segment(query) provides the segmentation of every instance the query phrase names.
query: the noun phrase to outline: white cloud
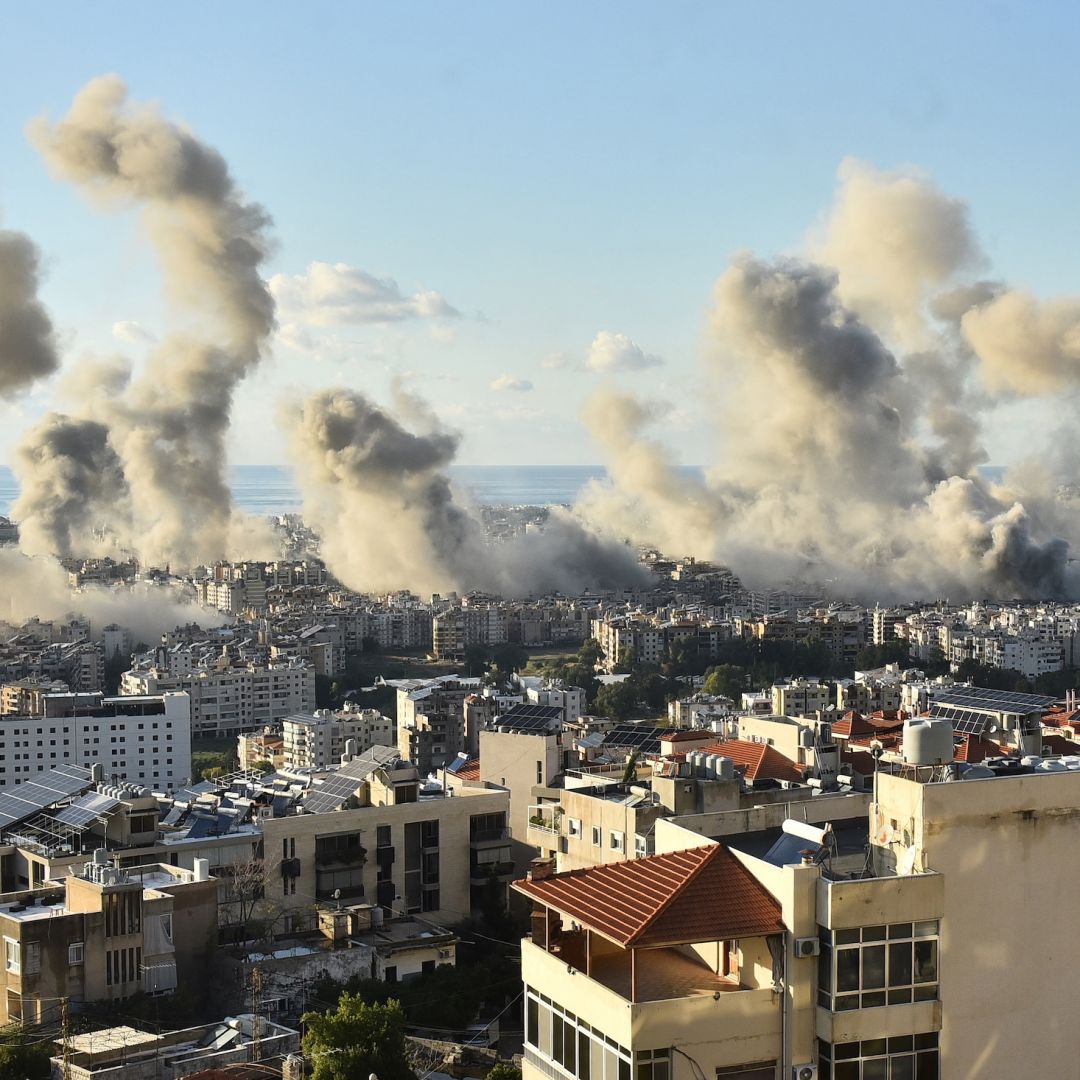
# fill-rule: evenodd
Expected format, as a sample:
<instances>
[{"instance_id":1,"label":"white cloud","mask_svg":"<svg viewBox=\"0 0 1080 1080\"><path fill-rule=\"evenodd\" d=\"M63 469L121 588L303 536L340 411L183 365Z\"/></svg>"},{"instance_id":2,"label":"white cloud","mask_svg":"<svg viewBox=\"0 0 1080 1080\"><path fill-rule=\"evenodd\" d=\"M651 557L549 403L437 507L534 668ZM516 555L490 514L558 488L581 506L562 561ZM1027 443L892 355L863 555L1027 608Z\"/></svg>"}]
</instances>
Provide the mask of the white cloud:
<instances>
[{"instance_id":1,"label":"white cloud","mask_svg":"<svg viewBox=\"0 0 1080 1080\"><path fill-rule=\"evenodd\" d=\"M513 376L509 374L503 374L494 380L490 385L490 390L498 392L504 391L521 392L528 392L533 390L533 384L530 380Z\"/></svg>"},{"instance_id":2,"label":"white cloud","mask_svg":"<svg viewBox=\"0 0 1080 1080\"><path fill-rule=\"evenodd\" d=\"M114 323L112 327L112 334L117 340L134 345L144 345L153 343L157 340L156 336L136 321L122 320Z\"/></svg>"},{"instance_id":3,"label":"white cloud","mask_svg":"<svg viewBox=\"0 0 1080 1080\"><path fill-rule=\"evenodd\" d=\"M662 365L663 361L661 357L647 353L635 342L625 335L606 331L599 331L591 344L586 366L593 371L603 373L610 373L641 370Z\"/></svg>"},{"instance_id":4,"label":"white cloud","mask_svg":"<svg viewBox=\"0 0 1080 1080\"><path fill-rule=\"evenodd\" d=\"M460 313L439 292L420 290L410 295L404 294L393 278L380 278L345 263L332 264L317 261L310 263L305 274L293 275L277 274L270 279L269 286L283 319L317 325L383 323L419 319L442 319L459 317Z\"/></svg>"}]
</instances>

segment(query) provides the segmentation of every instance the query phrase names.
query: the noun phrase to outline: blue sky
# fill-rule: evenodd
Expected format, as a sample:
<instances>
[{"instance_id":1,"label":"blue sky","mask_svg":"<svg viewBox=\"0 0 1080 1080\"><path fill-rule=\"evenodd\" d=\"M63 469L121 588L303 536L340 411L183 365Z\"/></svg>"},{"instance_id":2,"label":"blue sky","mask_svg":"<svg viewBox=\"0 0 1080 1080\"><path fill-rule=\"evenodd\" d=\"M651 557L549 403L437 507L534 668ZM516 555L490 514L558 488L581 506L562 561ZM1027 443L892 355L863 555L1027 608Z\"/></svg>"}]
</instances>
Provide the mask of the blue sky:
<instances>
[{"instance_id":1,"label":"blue sky","mask_svg":"<svg viewBox=\"0 0 1080 1080\"><path fill-rule=\"evenodd\" d=\"M131 215L102 215L49 176L22 132L29 117L64 113L74 92L96 73L120 73L137 99L152 98L225 154L242 189L272 212L277 246L269 272L296 276L317 260L394 278L404 294L436 290L461 316L316 328L314 353L284 346L244 387L236 415L233 456L237 463L281 462L285 450L272 420L280 397L341 382L388 402L395 376L424 395L447 422L463 429L466 463L585 463L599 457L576 418L580 402L601 377L578 371L598 331L622 334L664 363L620 378L673 403L667 435L687 463L708 458L711 408L700 392L703 320L712 284L734 252L747 247L766 255L795 250L831 202L839 161L851 155L885 168L917 164L947 192L965 198L995 272L1044 295L1078 292L1080 145L1075 138L1080 72L1075 60L1080 12L1074 5L797 3L289 4L264 2L209 5L60 4L6 5L0 15L4 60L0 84L0 224L32 234L47 258L45 295L72 364L85 352L139 351L113 338L113 323L130 319L157 333L166 325L153 263ZM1 458L29 419L53 402L47 385L2 413ZM1015 431L1006 428L990 442L995 460L1006 460ZM491 390L503 374L532 390ZM563 371L542 366L553 354L565 358Z\"/></svg>"}]
</instances>

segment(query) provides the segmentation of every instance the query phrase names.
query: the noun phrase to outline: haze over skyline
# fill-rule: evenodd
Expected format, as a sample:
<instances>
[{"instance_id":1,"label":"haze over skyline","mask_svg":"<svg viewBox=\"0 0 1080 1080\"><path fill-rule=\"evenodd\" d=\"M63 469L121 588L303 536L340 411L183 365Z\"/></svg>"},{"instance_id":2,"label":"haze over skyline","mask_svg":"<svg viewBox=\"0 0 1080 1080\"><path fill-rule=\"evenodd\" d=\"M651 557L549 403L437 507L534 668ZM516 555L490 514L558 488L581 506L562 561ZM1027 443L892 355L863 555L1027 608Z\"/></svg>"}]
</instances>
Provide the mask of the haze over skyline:
<instances>
[{"instance_id":1,"label":"haze over skyline","mask_svg":"<svg viewBox=\"0 0 1080 1080\"><path fill-rule=\"evenodd\" d=\"M1023 284L1045 298L1077 291L1071 258L1079 222L1073 193L1080 151L1063 137L1080 80L1067 50L1074 13L1055 4L1031 13L979 5L907 8L900 19L842 4L831 17L787 7L596 5L578 11L498 6L324 9L305 21L246 3L214 12L214 26L169 21L158 11L62 8L64 34L36 11L13 9L5 15L14 50L0 107L0 224L32 237L45 259L41 295L60 333L62 373L88 354L142 357L176 322L160 301L158 269L133 213L95 214L76 190L52 180L24 133L29 119L63 116L75 91L96 74L119 72L135 99L153 99L223 152L243 193L271 210L274 247L264 265L279 312L271 359L247 378L235 406L228 446L232 463L284 463L285 437L274 423L281 398L339 382L387 403L396 384L421 392L439 418L464 432L458 460L464 463L594 463L604 459L578 418L583 402L607 380L670 404L660 424L683 463L712 461L712 403L700 362L711 289L735 253L748 247L765 256L802 252L834 200L840 164L852 157L880 170L920 168L945 194L965 200L985 256L980 272ZM1030 447L1029 428L1060 416L1061 399L1040 397L1028 404L997 404L983 437L992 461L1008 462ZM60 375L3 405L2 461L27 425L56 403Z\"/></svg>"}]
</instances>

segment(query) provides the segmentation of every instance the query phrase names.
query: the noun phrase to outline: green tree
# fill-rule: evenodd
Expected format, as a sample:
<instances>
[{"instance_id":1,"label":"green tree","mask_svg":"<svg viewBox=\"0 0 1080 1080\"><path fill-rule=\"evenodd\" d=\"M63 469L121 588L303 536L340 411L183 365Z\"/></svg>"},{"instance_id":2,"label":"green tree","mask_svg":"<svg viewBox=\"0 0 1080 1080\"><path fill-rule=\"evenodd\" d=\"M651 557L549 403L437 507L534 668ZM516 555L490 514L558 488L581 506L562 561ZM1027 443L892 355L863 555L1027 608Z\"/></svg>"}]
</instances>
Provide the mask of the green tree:
<instances>
[{"instance_id":1,"label":"green tree","mask_svg":"<svg viewBox=\"0 0 1080 1080\"><path fill-rule=\"evenodd\" d=\"M743 667L732 664L722 664L707 669L703 686L704 693L709 695L727 697L738 704L742 693L746 688L748 671Z\"/></svg>"},{"instance_id":2,"label":"green tree","mask_svg":"<svg viewBox=\"0 0 1080 1080\"><path fill-rule=\"evenodd\" d=\"M628 674L632 672L635 664L635 656L634 652L631 648L627 647L620 650L612 669L614 674Z\"/></svg>"},{"instance_id":3,"label":"green tree","mask_svg":"<svg viewBox=\"0 0 1080 1080\"><path fill-rule=\"evenodd\" d=\"M604 652L602 647L596 639L589 638L582 645L577 653L577 658L580 663L593 668L604 659Z\"/></svg>"},{"instance_id":4,"label":"green tree","mask_svg":"<svg viewBox=\"0 0 1080 1080\"><path fill-rule=\"evenodd\" d=\"M507 1062L499 1062L487 1073L486 1080L522 1080L522 1074L520 1069Z\"/></svg>"},{"instance_id":5,"label":"green tree","mask_svg":"<svg viewBox=\"0 0 1080 1080\"><path fill-rule=\"evenodd\" d=\"M273 772L275 769L273 762L267 759L263 759L253 763L251 767L251 771L264 774Z\"/></svg>"},{"instance_id":6,"label":"green tree","mask_svg":"<svg viewBox=\"0 0 1080 1080\"><path fill-rule=\"evenodd\" d=\"M498 670L505 675L515 671L519 671L527 665L529 657L526 649L515 643L507 642L495 646L492 652L493 661Z\"/></svg>"},{"instance_id":7,"label":"green tree","mask_svg":"<svg viewBox=\"0 0 1080 1080\"><path fill-rule=\"evenodd\" d=\"M46 1040L31 1042L22 1031L4 1032L0 1044L0 1076L14 1080L49 1080L51 1043Z\"/></svg>"},{"instance_id":8,"label":"green tree","mask_svg":"<svg viewBox=\"0 0 1080 1080\"><path fill-rule=\"evenodd\" d=\"M476 677L484 674L490 659L489 650L484 646L475 644L467 647L464 654L464 660L465 676L470 677Z\"/></svg>"},{"instance_id":9,"label":"green tree","mask_svg":"<svg viewBox=\"0 0 1080 1080\"><path fill-rule=\"evenodd\" d=\"M625 719L631 716L637 708L638 700L637 690L629 679L623 682L601 686L597 693L593 709L600 715L618 719Z\"/></svg>"},{"instance_id":10,"label":"green tree","mask_svg":"<svg viewBox=\"0 0 1080 1080\"><path fill-rule=\"evenodd\" d=\"M301 1020L306 1029L302 1042L303 1053L313 1062L311 1080L356 1080L374 1073L382 1080L416 1080L408 1062L404 1032L405 1016L397 1000L380 1003L366 1003L361 995L344 992L338 1000L336 1009L325 1013L309 1012Z\"/></svg>"}]
</instances>

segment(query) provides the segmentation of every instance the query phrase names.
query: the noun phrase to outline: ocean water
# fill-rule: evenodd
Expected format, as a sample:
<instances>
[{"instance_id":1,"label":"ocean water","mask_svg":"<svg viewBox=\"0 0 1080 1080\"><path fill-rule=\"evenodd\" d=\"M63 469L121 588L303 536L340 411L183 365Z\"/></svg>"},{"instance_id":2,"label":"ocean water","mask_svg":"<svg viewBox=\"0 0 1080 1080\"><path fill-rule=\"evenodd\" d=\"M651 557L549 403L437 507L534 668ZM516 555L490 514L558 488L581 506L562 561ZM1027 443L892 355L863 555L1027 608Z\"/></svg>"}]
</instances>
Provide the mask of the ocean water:
<instances>
[{"instance_id":1,"label":"ocean water","mask_svg":"<svg viewBox=\"0 0 1080 1080\"><path fill-rule=\"evenodd\" d=\"M589 481L604 479L607 474L603 466L454 466L449 471L453 479L470 493L476 503L489 505L539 505L572 504ZM301 499L290 468L274 466L236 466L230 472L231 489L237 505L249 513L260 516L300 511ZM5 515L18 494L18 486L9 468L0 467L0 515ZM979 471L993 482L999 482L1006 469L999 466L983 466ZM684 466L680 470L690 476L702 476L698 466Z\"/></svg>"},{"instance_id":2,"label":"ocean water","mask_svg":"<svg viewBox=\"0 0 1080 1080\"><path fill-rule=\"evenodd\" d=\"M476 503L492 505L547 505L573 502L589 480L605 478L606 472L602 466L456 466L449 470L453 479L470 493ZM290 469L276 466L238 466L230 470L230 485L237 505L249 513L260 516L300 511L301 498ZM0 467L0 515L6 515L18 494L18 486L9 468Z\"/></svg>"}]
</instances>

